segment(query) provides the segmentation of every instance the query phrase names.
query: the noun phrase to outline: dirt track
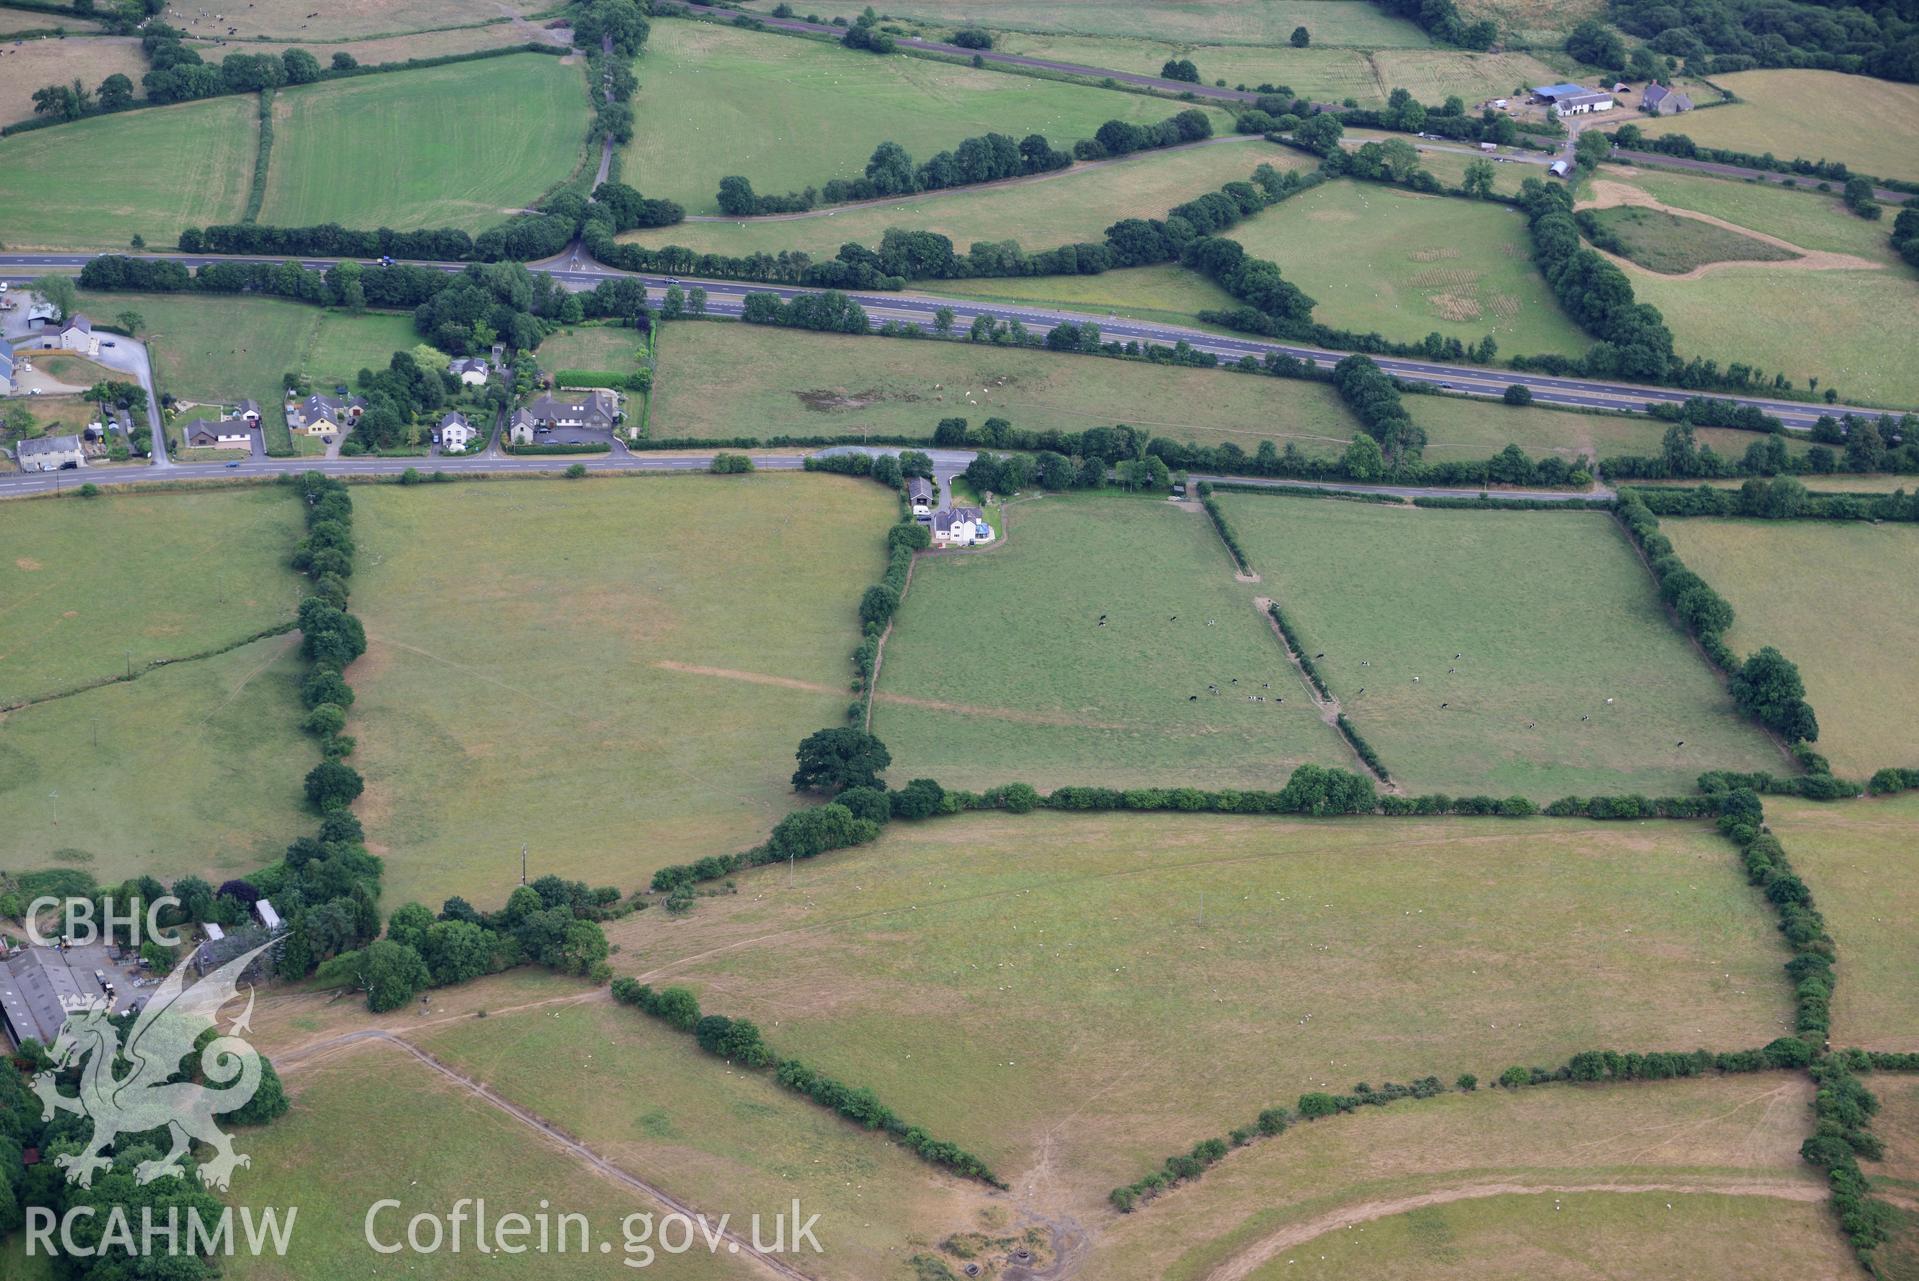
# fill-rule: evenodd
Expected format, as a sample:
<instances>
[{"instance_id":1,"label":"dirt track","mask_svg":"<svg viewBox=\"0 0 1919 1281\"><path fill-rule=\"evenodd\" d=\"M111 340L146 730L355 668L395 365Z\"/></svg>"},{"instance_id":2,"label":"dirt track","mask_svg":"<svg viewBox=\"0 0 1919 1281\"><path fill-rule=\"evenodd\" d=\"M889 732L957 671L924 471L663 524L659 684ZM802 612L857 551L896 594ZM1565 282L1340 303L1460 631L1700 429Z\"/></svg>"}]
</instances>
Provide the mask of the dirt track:
<instances>
[{"instance_id":1,"label":"dirt track","mask_svg":"<svg viewBox=\"0 0 1919 1281\"><path fill-rule=\"evenodd\" d=\"M1663 203L1637 187L1598 178L1591 183L1593 198L1580 201L1577 207L1581 210L1623 206L1641 207L1699 221L1799 255L1796 259L1786 261L1728 260L1705 264L1683 273L1656 272L1601 249L1603 255L1626 270L1667 280L1692 280L1721 269L1745 266L1761 266L1771 269L1806 270L1883 270L1882 263L1848 254L1804 248L1789 241L1717 217Z\"/></svg>"}]
</instances>

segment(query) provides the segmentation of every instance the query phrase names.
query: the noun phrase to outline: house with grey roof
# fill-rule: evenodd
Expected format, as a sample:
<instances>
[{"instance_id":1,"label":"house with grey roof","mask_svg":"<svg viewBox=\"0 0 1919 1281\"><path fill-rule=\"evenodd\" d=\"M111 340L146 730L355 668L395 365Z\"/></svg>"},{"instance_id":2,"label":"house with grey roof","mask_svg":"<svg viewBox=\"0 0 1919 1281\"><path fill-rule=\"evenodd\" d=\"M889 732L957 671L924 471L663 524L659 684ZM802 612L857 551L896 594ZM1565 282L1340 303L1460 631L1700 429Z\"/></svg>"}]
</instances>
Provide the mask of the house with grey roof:
<instances>
[{"instance_id":1,"label":"house with grey roof","mask_svg":"<svg viewBox=\"0 0 1919 1281\"><path fill-rule=\"evenodd\" d=\"M534 443L539 421L526 407L515 410L508 420L507 441L510 445L529 445Z\"/></svg>"},{"instance_id":2,"label":"house with grey roof","mask_svg":"<svg viewBox=\"0 0 1919 1281\"><path fill-rule=\"evenodd\" d=\"M286 408L289 430L307 435L343 433L356 424L366 408L366 402L361 397L344 397L315 393L301 400L289 402Z\"/></svg>"},{"instance_id":3,"label":"house with grey roof","mask_svg":"<svg viewBox=\"0 0 1919 1281\"><path fill-rule=\"evenodd\" d=\"M215 420L193 419L181 429L182 446L189 448L251 448L252 430L243 418Z\"/></svg>"},{"instance_id":4,"label":"house with grey roof","mask_svg":"<svg viewBox=\"0 0 1919 1281\"><path fill-rule=\"evenodd\" d=\"M243 399L238 402L235 413L236 417L247 422L249 426L258 427L261 423L261 410L259 405L256 401L249 399Z\"/></svg>"},{"instance_id":5,"label":"house with grey roof","mask_svg":"<svg viewBox=\"0 0 1919 1281\"><path fill-rule=\"evenodd\" d=\"M95 354L98 350L98 337L94 334L91 320L83 313L77 313L67 319L59 332L59 343L63 349L89 355Z\"/></svg>"},{"instance_id":6,"label":"house with grey roof","mask_svg":"<svg viewBox=\"0 0 1919 1281\"><path fill-rule=\"evenodd\" d=\"M489 363L485 358L473 357L471 358L457 358L450 362L449 371L466 386L484 386L489 378Z\"/></svg>"},{"instance_id":7,"label":"house with grey roof","mask_svg":"<svg viewBox=\"0 0 1919 1281\"><path fill-rule=\"evenodd\" d=\"M445 451L455 453L464 452L473 441L477 434L463 414L454 411L445 414L433 431L433 438Z\"/></svg>"},{"instance_id":8,"label":"house with grey roof","mask_svg":"<svg viewBox=\"0 0 1919 1281\"><path fill-rule=\"evenodd\" d=\"M10 343L0 338L0 396L12 395L14 389L15 371L14 350Z\"/></svg>"},{"instance_id":9,"label":"house with grey roof","mask_svg":"<svg viewBox=\"0 0 1919 1281\"><path fill-rule=\"evenodd\" d=\"M1692 110L1695 106L1690 97L1655 82L1648 85L1641 98L1642 109L1651 115L1668 116Z\"/></svg>"},{"instance_id":10,"label":"house with grey roof","mask_svg":"<svg viewBox=\"0 0 1919 1281\"><path fill-rule=\"evenodd\" d=\"M22 471L33 472L57 471L69 467L77 468L85 466L85 450L79 435L64 435L21 440L15 446L16 459Z\"/></svg>"},{"instance_id":11,"label":"house with grey roof","mask_svg":"<svg viewBox=\"0 0 1919 1281\"><path fill-rule=\"evenodd\" d=\"M968 506L956 506L935 513L932 520L932 539L936 546L969 546L991 542L996 537L981 508Z\"/></svg>"},{"instance_id":12,"label":"house with grey roof","mask_svg":"<svg viewBox=\"0 0 1919 1281\"><path fill-rule=\"evenodd\" d=\"M587 390L542 394L525 407L543 426L577 428L595 431L611 431L621 416L618 394L608 389L598 388Z\"/></svg>"}]
</instances>

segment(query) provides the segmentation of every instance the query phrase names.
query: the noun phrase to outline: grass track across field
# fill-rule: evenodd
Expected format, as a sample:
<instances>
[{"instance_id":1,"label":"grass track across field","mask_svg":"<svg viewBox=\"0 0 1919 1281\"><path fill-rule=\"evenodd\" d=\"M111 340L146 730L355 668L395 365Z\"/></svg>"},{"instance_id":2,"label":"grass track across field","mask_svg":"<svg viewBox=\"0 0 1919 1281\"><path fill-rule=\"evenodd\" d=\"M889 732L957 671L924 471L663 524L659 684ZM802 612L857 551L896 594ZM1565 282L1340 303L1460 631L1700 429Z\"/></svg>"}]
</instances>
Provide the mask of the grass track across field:
<instances>
[{"instance_id":1,"label":"grass track across field","mask_svg":"<svg viewBox=\"0 0 1919 1281\"><path fill-rule=\"evenodd\" d=\"M307 225L333 221L351 227L456 227L477 231L497 224L534 201L574 170L584 146L588 110L580 68L548 55L525 54L282 90L275 102L275 145L260 222L271 225Z\"/></svg>"},{"instance_id":2,"label":"grass track across field","mask_svg":"<svg viewBox=\"0 0 1919 1281\"><path fill-rule=\"evenodd\" d=\"M794 747L813 730L844 723L859 594L878 577L894 500L877 484L840 478L765 475L523 482L356 490L354 605L369 632L369 654L354 666L352 723L368 791L358 807L375 850L387 856L385 901L439 903L451 893L497 905L519 881L521 842L530 843L531 871L638 889L658 866L750 846L798 802L788 784Z\"/></svg>"},{"instance_id":3,"label":"grass track across field","mask_svg":"<svg viewBox=\"0 0 1919 1281\"><path fill-rule=\"evenodd\" d=\"M1776 646L1799 666L1822 731L1817 747L1842 774L1864 778L1880 767L1919 763L1919 680L1904 663L1886 661L1892 655L1919 652L1919 606L1912 587L1919 577L1919 530L1910 525L1855 522L1771 522L1752 520L1680 519L1662 524L1684 562L1731 602L1737 615L1726 640L1742 655L1766 645Z\"/></svg>"},{"instance_id":4,"label":"grass track across field","mask_svg":"<svg viewBox=\"0 0 1919 1281\"><path fill-rule=\"evenodd\" d=\"M252 95L235 96L95 118L0 139L0 171L8 176L0 186L0 237L11 251L41 247L123 248L138 233L155 247L168 246L185 227L237 220L244 208L256 153L258 128L256 103ZM78 175L111 175L111 180L83 180Z\"/></svg>"},{"instance_id":5,"label":"grass track across field","mask_svg":"<svg viewBox=\"0 0 1919 1281\"><path fill-rule=\"evenodd\" d=\"M1037 131L1063 149L1112 118L1157 123L1188 104L909 57L879 58L822 43L701 23L658 23L636 69L642 86L634 103L649 123L624 151L624 179L650 195L680 201L690 213L716 214L715 193L723 176L745 175L760 193L777 194L858 174L879 142L895 140L920 162L970 136L996 130L1020 138ZM1208 108L1217 132L1229 127L1227 115Z\"/></svg>"},{"instance_id":6,"label":"grass track across field","mask_svg":"<svg viewBox=\"0 0 1919 1281\"><path fill-rule=\"evenodd\" d=\"M773 1043L831 1072L869 1084L899 1112L977 1152L1013 1183L1044 1158L1047 1180L1089 1211L1110 1188L1302 1091L1473 1071L1485 1080L1509 1063L1555 1063L1596 1044L1743 1046L1771 1040L1790 1013L1773 920L1708 825L1488 820L1300 820L1197 814L1038 814L894 823L875 845L798 864L748 874L737 895L704 900L686 924L667 931L641 919L613 927L621 970L693 987L705 1005L759 1021ZM1393 1134L1424 1105L1407 1103L1348 1122ZM1269 1149L1282 1169L1290 1134Z\"/></svg>"},{"instance_id":7,"label":"grass track across field","mask_svg":"<svg viewBox=\"0 0 1919 1281\"><path fill-rule=\"evenodd\" d=\"M1664 612L1647 571L1612 519L1604 514L1436 511L1230 494L1221 499L1264 582L1263 592L1279 601L1316 660L1346 712L1408 790L1521 794L1543 803L1567 794L1687 794L1707 768L1783 770L1787 761L1769 739L1739 716L1717 676Z\"/></svg>"},{"instance_id":8,"label":"grass track across field","mask_svg":"<svg viewBox=\"0 0 1919 1281\"><path fill-rule=\"evenodd\" d=\"M1234 582L1231 563L1204 514L1150 498L1048 496L1013 507L1005 545L983 554L957 553L922 559L887 646L872 728L890 746L901 777L927 776L970 789L1023 780L1045 790L1065 784L1278 788L1300 762L1354 766L1351 754L1319 714L1245 585Z\"/></svg>"}]
</instances>

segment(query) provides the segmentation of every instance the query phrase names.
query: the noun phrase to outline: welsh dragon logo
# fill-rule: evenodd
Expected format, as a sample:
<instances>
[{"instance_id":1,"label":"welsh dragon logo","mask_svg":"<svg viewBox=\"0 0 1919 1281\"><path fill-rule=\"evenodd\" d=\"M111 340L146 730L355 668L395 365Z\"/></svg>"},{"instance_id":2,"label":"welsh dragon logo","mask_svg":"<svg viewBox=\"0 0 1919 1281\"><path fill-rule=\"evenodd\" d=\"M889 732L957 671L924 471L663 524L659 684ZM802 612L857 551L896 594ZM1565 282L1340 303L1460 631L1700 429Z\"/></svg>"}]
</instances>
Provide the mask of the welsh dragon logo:
<instances>
[{"instance_id":1,"label":"welsh dragon logo","mask_svg":"<svg viewBox=\"0 0 1919 1281\"><path fill-rule=\"evenodd\" d=\"M216 1155L198 1168L203 1184L225 1191L236 1168L251 1164L213 1120L216 1113L230 1113L252 1100L261 1079L260 1056L238 1033L248 1030L254 996L249 984L246 1008L225 1033L210 1040L200 1052L201 1074L209 1084L171 1080L203 1032L216 1027L220 1009L236 997L241 974L267 944L239 956L188 988L184 979L190 959L173 970L139 1013L123 1045L104 1005L96 1001L72 1013L50 1051L55 1067L36 1074L31 1085L44 1104L43 1121L63 1109L92 1119L92 1137L83 1151L55 1158L71 1183L89 1188L95 1172L112 1164L106 1153L119 1137L168 1128L173 1147L162 1159L140 1162L135 1171L138 1184L185 1173L181 1161L193 1139L213 1148ZM62 1094L57 1087L57 1072L83 1063L78 1096Z\"/></svg>"}]
</instances>

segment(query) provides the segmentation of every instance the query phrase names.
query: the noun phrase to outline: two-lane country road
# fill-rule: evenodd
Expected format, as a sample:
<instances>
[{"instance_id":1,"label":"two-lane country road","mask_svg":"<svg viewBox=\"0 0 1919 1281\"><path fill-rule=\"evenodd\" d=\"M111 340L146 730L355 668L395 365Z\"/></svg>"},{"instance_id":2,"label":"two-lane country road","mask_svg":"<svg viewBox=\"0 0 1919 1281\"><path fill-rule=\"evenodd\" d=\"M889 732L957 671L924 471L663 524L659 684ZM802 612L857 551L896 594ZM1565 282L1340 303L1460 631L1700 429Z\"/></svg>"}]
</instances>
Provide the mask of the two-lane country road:
<instances>
[{"instance_id":1,"label":"two-lane country road","mask_svg":"<svg viewBox=\"0 0 1919 1281\"><path fill-rule=\"evenodd\" d=\"M1277 352L1329 368L1348 353L1312 346L1218 333L1198 328L1032 305L993 304L914 291L848 293L876 321L898 320L931 330L939 308L951 309L957 330L964 330L977 315L1015 321L1042 332L1062 323L1095 324L1105 339L1173 346L1182 341L1227 363ZM1510 384L1526 385L1537 402L1563 407L1643 412L1649 403L1680 404L1697 392L1601 379L1566 377L1420 359L1374 356L1380 367L1400 379L1463 395L1500 396ZM591 289L603 279L637 278L654 291L676 284L707 289L707 314L737 318L749 293L769 293L785 299L820 291L811 288L619 271L594 260L577 244L555 258L528 265L575 291ZM1793 429L1809 430L1822 414L1852 412L1878 414L1878 409L1714 392L1714 396L1762 409ZM96 255L69 253L0 253L0 278L24 284L42 275L75 273ZM135 255L179 262L191 268L215 262L286 261L278 257L175 254ZM310 257L294 259L311 269L324 271L342 260ZM454 273L466 269L466 262L412 263Z\"/></svg>"}]
</instances>

